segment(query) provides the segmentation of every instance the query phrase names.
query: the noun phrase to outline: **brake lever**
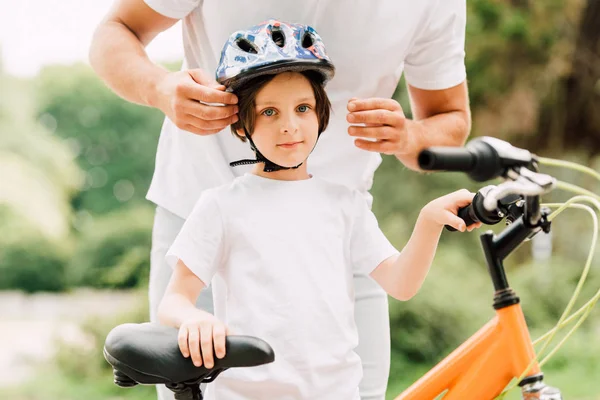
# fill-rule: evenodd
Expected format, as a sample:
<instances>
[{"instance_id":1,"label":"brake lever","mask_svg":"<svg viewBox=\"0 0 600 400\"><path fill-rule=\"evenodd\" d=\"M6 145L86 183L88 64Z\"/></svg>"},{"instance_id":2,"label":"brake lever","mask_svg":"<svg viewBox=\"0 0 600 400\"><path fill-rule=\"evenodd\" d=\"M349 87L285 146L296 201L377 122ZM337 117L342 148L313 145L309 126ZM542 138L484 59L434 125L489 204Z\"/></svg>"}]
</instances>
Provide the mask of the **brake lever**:
<instances>
[{"instance_id":1,"label":"brake lever","mask_svg":"<svg viewBox=\"0 0 600 400\"><path fill-rule=\"evenodd\" d=\"M498 200L512 194L518 194L522 196L538 196L548 192L554 187L555 179L545 174L540 174L550 178L550 180L545 179L542 175L541 177L536 176L538 173L535 173L527 169L523 169L536 175L523 176L518 176L516 179L503 182L490 191L484 200L484 208L487 210L493 210L498 208ZM540 183L539 185L536 180Z\"/></svg>"}]
</instances>

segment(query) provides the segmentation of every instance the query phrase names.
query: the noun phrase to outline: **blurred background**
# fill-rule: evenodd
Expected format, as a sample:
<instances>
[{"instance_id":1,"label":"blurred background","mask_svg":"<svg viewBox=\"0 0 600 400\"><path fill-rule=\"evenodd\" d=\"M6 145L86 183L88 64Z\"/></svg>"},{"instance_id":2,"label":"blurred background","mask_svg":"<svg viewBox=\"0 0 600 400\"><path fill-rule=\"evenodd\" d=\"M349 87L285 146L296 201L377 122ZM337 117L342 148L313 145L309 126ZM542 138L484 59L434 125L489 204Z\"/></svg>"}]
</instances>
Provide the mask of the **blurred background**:
<instances>
[{"instance_id":1,"label":"blurred background","mask_svg":"<svg viewBox=\"0 0 600 400\"><path fill-rule=\"evenodd\" d=\"M101 351L105 335L117 323L147 320L147 288L153 207L144 197L153 171L155 150L163 117L159 111L130 104L110 92L91 70L85 59L93 30L110 6L110 0L64 0L60 2L30 0L5 7L0 15L0 301L0 399L149 399L155 394L151 388L122 389L115 386ZM468 0L466 60L473 117L472 136L491 135L528 148L541 155L575 161L599 170L600 162L600 0ZM467 234L444 234L436 262L421 292L410 302L390 301L393 355L389 389L391 399L492 317L492 291L476 232ZM589 250L592 226L589 216L578 210L566 212L554 222L554 231L523 245L507 262L510 283L519 294L534 338L554 326L573 291ZM420 208L432 198L464 186L475 191L479 187L457 174L418 174L404 168L394 158L386 157L374 180L374 210L386 234L399 246L407 240ZM561 387L566 399L600 400L600 311L596 310L545 369L547 383ZM182 52L179 24L158 37L148 50L152 59L174 70L179 69ZM554 169L545 169L556 177L598 192L600 184L578 173ZM600 272L596 260L578 306L600 289ZM410 116L406 90L402 81L395 95ZM568 195L559 193L547 198L552 201L565 200Z\"/></svg>"}]
</instances>

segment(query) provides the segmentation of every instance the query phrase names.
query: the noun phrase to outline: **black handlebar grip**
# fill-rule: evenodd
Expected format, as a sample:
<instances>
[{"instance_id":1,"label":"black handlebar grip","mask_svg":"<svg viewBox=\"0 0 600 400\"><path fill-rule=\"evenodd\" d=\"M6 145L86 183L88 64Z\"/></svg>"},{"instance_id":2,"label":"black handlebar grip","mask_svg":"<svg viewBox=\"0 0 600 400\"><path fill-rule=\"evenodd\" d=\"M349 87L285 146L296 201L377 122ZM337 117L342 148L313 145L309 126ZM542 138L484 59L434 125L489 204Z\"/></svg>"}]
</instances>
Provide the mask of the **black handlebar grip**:
<instances>
[{"instance_id":1,"label":"black handlebar grip","mask_svg":"<svg viewBox=\"0 0 600 400\"><path fill-rule=\"evenodd\" d=\"M503 219L504 215L503 213L499 213L498 209L490 211L486 210L483 204L485 197L481 190L476 193L473 199L472 203L465 207L459 209L457 213L458 216L463 219L467 227L477 222L481 222L487 225L493 225L498 223ZM444 226L450 231L456 231L456 229L448 225Z\"/></svg>"},{"instance_id":2,"label":"black handlebar grip","mask_svg":"<svg viewBox=\"0 0 600 400\"><path fill-rule=\"evenodd\" d=\"M475 223L480 221L475 212L474 202L467 206L459 209L457 214L465 223L467 227ZM456 229L449 225L445 225L446 229L450 231L456 231Z\"/></svg>"},{"instance_id":3,"label":"black handlebar grip","mask_svg":"<svg viewBox=\"0 0 600 400\"><path fill-rule=\"evenodd\" d=\"M464 147L431 147L424 150L418 155L418 162L421 169L426 170L435 170L458 171L469 172L474 168L476 161L476 156Z\"/></svg>"}]
</instances>

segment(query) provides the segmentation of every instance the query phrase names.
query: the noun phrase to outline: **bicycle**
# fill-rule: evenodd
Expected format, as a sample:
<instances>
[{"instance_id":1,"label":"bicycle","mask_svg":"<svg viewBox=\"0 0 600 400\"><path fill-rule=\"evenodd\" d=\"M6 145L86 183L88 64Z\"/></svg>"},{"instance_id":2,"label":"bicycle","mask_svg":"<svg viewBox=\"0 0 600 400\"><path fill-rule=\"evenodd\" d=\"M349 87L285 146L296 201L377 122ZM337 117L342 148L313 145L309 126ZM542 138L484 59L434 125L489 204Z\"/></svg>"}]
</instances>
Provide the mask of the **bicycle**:
<instances>
[{"instance_id":1,"label":"bicycle","mask_svg":"<svg viewBox=\"0 0 600 400\"><path fill-rule=\"evenodd\" d=\"M554 177L538 172L538 163L541 158L498 139L483 137L471 141L463 148L435 147L424 150L419 156L419 164L423 170L459 171L467 173L472 180L482 182L500 177L506 180L496 186L490 185L479 190L469 206L459 210L459 215L468 225L478 221L491 226L506 219L508 226L497 235L489 231L482 234L480 238L488 268L495 292L493 304L496 316L448 356L394 400L412 400L435 399L442 395L444 400L491 399L501 396L512 381L517 380L524 400L562 400L560 390L546 385L521 307L519 298L509 285L503 263L504 259L521 244L538 233L551 231L551 219L569 203L551 215L549 208L541 206L540 197L560 185ZM105 357L114 369L115 383L121 386L131 386L137 384L165 384L174 391L176 399L200 400L203 396L198 384L212 381L227 368L255 366L275 361L273 351L267 343L259 339L245 336L227 336L226 358L216 360L213 370L193 366L192 360L182 357L177 344L177 329L151 324L126 324L116 328L108 335L104 350ZM543 352L558 329L582 315L572 332L581 324L600 296L600 290L597 295L571 316L567 318L576 296L570 302L555 329L541 339L547 339ZM600 210L600 196L580 191L586 195L573 198L571 203L581 200L591 201ZM591 254L578 288L587 274L591 260ZM562 188L575 190L562 184Z\"/></svg>"}]
</instances>

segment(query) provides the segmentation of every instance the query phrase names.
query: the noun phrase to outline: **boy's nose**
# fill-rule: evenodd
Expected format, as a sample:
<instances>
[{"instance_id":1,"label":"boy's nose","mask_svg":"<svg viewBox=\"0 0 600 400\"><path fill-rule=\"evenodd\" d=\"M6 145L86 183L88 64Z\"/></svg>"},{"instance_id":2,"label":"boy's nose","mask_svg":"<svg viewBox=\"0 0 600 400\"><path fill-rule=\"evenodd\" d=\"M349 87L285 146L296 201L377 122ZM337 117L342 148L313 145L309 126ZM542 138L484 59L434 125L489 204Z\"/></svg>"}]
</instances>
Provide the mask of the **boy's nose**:
<instances>
[{"instance_id":1,"label":"boy's nose","mask_svg":"<svg viewBox=\"0 0 600 400\"><path fill-rule=\"evenodd\" d=\"M281 133L290 134L292 134L296 132L298 128L298 124L297 123L293 118L290 118L283 121L280 130Z\"/></svg>"}]
</instances>

